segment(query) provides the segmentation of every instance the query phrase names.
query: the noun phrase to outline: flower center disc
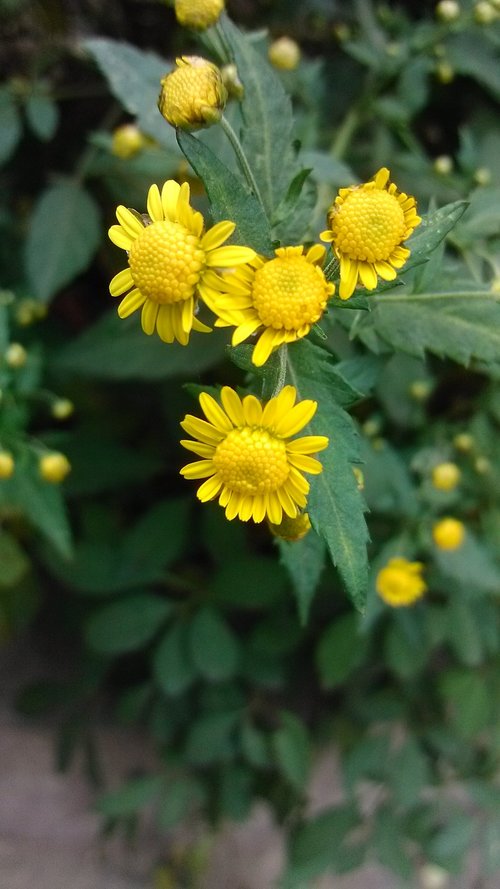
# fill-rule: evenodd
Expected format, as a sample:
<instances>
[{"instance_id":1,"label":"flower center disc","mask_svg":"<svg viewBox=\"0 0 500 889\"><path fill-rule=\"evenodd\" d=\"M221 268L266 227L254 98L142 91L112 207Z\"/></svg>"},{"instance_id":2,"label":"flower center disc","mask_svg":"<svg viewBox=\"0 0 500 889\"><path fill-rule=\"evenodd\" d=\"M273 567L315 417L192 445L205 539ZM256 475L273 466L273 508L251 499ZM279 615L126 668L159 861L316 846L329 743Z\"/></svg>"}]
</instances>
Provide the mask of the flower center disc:
<instances>
[{"instance_id":1,"label":"flower center disc","mask_svg":"<svg viewBox=\"0 0 500 889\"><path fill-rule=\"evenodd\" d=\"M285 442L271 435L264 429L257 427L245 427L232 430L223 441L218 444L213 458L213 462L224 484L231 490L242 494L255 495L277 490L287 479L289 471Z\"/></svg>"},{"instance_id":2,"label":"flower center disc","mask_svg":"<svg viewBox=\"0 0 500 889\"><path fill-rule=\"evenodd\" d=\"M129 264L136 287L147 297L157 303L170 304L188 299L193 295L205 263L205 253L200 246L199 239L180 224L167 221L159 221L146 226L144 230L132 244L129 255Z\"/></svg>"},{"instance_id":3,"label":"flower center disc","mask_svg":"<svg viewBox=\"0 0 500 889\"><path fill-rule=\"evenodd\" d=\"M264 326L276 329L298 330L305 324L313 324L320 318L325 308L328 296L327 285L317 269L302 256L294 257L278 257L266 263L255 274L252 297L255 308Z\"/></svg>"},{"instance_id":4,"label":"flower center disc","mask_svg":"<svg viewBox=\"0 0 500 889\"><path fill-rule=\"evenodd\" d=\"M335 208L329 220L334 237L334 244L340 252L355 260L374 262L388 260L396 246L402 242L406 229L404 212L396 197L383 190L365 190L361 188L352 192L341 205Z\"/></svg>"}]
</instances>

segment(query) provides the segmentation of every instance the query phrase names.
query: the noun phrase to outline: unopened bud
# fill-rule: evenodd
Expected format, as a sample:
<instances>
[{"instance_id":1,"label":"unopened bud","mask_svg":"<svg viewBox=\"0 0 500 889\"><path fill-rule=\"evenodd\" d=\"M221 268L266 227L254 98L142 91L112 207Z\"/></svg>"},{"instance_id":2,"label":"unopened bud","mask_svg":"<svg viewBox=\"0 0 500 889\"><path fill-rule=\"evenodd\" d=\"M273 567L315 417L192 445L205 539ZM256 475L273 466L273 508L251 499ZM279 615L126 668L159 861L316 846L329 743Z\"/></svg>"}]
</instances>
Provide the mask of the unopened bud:
<instances>
[{"instance_id":1,"label":"unopened bud","mask_svg":"<svg viewBox=\"0 0 500 889\"><path fill-rule=\"evenodd\" d=\"M7 348L5 352L5 361L9 367L16 369L21 368L26 364L27 358L27 353L25 348L19 343L13 341Z\"/></svg>"},{"instance_id":2,"label":"unopened bud","mask_svg":"<svg viewBox=\"0 0 500 889\"><path fill-rule=\"evenodd\" d=\"M308 533L311 528L311 523L308 515L305 511L294 518L284 515L280 524L274 524L268 521L268 525L273 535L288 541L296 541L301 539Z\"/></svg>"},{"instance_id":3,"label":"unopened bud","mask_svg":"<svg viewBox=\"0 0 500 889\"><path fill-rule=\"evenodd\" d=\"M268 51L268 56L272 65L278 69L283 70L293 70L297 68L300 62L301 56L300 46L291 38L285 36L278 39L271 44Z\"/></svg>"},{"instance_id":4,"label":"unopened bud","mask_svg":"<svg viewBox=\"0 0 500 889\"><path fill-rule=\"evenodd\" d=\"M71 470L71 464L65 455L59 452L46 453L40 458L38 466L41 477L46 481L53 484L59 484L64 480Z\"/></svg>"},{"instance_id":5,"label":"unopened bud","mask_svg":"<svg viewBox=\"0 0 500 889\"><path fill-rule=\"evenodd\" d=\"M432 471L432 482L435 488L442 491L451 491L457 486L461 478L461 473L459 468L455 463L449 462L444 462L435 466Z\"/></svg>"},{"instance_id":6,"label":"unopened bud","mask_svg":"<svg viewBox=\"0 0 500 889\"><path fill-rule=\"evenodd\" d=\"M57 400L52 404L51 411L52 416L56 419L61 420L65 420L73 414L74 410L74 405L72 401L68 399L63 398Z\"/></svg>"},{"instance_id":7,"label":"unopened bud","mask_svg":"<svg viewBox=\"0 0 500 889\"><path fill-rule=\"evenodd\" d=\"M161 91L158 102L159 109L164 118L172 125L189 131L212 125L220 120L227 101L227 91L222 80L221 73L217 66L203 58L195 56L186 56L176 59L177 67L161 80Z\"/></svg>"},{"instance_id":8,"label":"unopened bud","mask_svg":"<svg viewBox=\"0 0 500 889\"><path fill-rule=\"evenodd\" d=\"M477 473L481 475L487 475L491 470L491 461L486 457L482 456L478 456L475 461L474 466Z\"/></svg>"},{"instance_id":9,"label":"unopened bud","mask_svg":"<svg viewBox=\"0 0 500 889\"><path fill-rule=\"evenodd\" d=\"M12 455L9 451L5 450L0 450L0 479L6 479L10 478L13 474L15 467L14 459Z\"/></svg>"},{"instance_id":10,"label":"unopened bud","mask_svg":"<svg viewBox=\"0 0 500 889\"><path fill-rule=\"evenodd\" d=\"M465 537L465 525L460 521L451 517L445 517L439 521L433 526L432 535L435 545L442 550L455 550L461 546Z\"/></svg>"},{"instance_id":11,"label":"unopened bud","mask_svg":"<svg viewBox=\"0 0 500 889\"><path fill-rule=\"evenodd\" d=\"M490 184L491 180L491 170L486 167L479 167L474 173L473 177L476 184L480 186L486 186Z\"/></svg>"},{"instance_id":12,"label":"unopened bud","mask_svg":"<svg viewBox=\"0 0 500 889\"><path fill-rule=\"evenodd\" d=\"M452 82L455 77L455 71L451 64L447 61L440 61L436 68L436 76L439 81L443 84L448 84Z\"/></svg>"},{"instance_id":13,"label":"unopened bud","mask_svg":"<svg viewBox=\"0 0 500 889\"><path fill-rule=\"evenodd\" d=\"M237 68L235 64L231 63L224 66L221 70L221 74L224 85L226 88L229 96L238 100L242 100L244 93L244 87L239 78Z\"/></svg>"},{"instance_id":14,"label":"unopened bud","mask_svg":"<svg viewBox=\"0 0 500 889\"><path fill-rule=\"evenodd\" d=\"M116 128L112 134L111 151L114 156L123 159L127 159L136 155L144 148L147 143L147 139L135 124L129 123Z\"/></svg>"},{"instance_id":15,"label":"unopened bud","mask_svg":"<svg viewBox=\"0 0 500 889\"><path fill-rule=\"evenodd\" d=\"M428 380L414 380L409 387L409 394L415 401L422 402L427 400L432 390L432 383Z\"/></svg>"},{"instance_id":16,"label":"unopened bud","mask_svg":"<svg viewBox=\"0 0 500 889\"><path fill-rule=\"evenodd\" d=\"M454 0L440 0L435 9L436 15L439 20L445 23L450 23L455 21L459 18L461 13L460 4Z\"/></svg>"},{"instance_id":17,"label":"unopened bud","mask_svg":"<svg viewBox=\"0 0 500 889\"><path fill-rule=\"evenodd\" d=\"M474 440L473 436L468 433L463 432L456 435L453 440L454 447L459 451L463 453L469 453L473 450L474 444Z\"/></svg>"},{"instance_id":18,"label":"unopened bud","mask_svg":"<svg viewBox=\"0 0 500 889\"><path fill-rule=\"evenodd\" d=\"M204 30L216 24L225 6L224 0L174 0L174 7L176 16L179 23L184 26L197 30Z\"/></svg>"},{"instance_id":19,"label":"unopened bud","mask_svg":"<svg viewBox=\"0 0 500 889\"><path fill-rule=\"evenodd\" d=\"M487 26L497 19L498 14L495 8L486 0L481 0L474 6L474 19L478 24Z\"/></svg>"},{"instance_id":20,"label":"unopened bud","mask_svg":"<svg viewBox=\"0 0 500 889\"><path fill-rule=\"evenodd\" d=\"M433 167L436 173L443 176L447 176L452 172L453 168L453 162L452 158L448 155L442 155L435 158L433 163Z\"/></svg>"}]
</instances>

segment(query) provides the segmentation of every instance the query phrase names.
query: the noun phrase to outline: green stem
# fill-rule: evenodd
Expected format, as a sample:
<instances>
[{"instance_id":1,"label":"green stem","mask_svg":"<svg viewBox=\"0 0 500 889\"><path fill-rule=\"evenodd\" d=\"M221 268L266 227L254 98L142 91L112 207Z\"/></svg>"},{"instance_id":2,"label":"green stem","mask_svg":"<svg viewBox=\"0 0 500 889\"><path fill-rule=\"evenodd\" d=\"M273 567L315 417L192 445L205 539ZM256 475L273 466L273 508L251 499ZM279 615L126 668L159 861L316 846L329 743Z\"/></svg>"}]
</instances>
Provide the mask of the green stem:
<instances>
[{"instance_id":1,"label":"green stem","mask_svg":"<svg viewBox=\"0 0 500 889\"><path fill-rule=\"evenodd\" d=\"M231 143L241 169L244 175L250 189L257 198L264 212L266 212L260 192L249 164L240 142L236 133L226 117L222 115L220 122L223 129L228 138Z\"/></svg>"},{"instance_id":2,"label":"green stem","mask_svg":"<svg viewBox=\"0 0 500 889\"><path fill-rule=\"evenodd\" d=\"M331 147L331 154L336 158L340 160L344 156L351 141L352 137L360 122L360 113L358 108L354 107L347 114L338 130Z\"/></svg>"}]
</instances>

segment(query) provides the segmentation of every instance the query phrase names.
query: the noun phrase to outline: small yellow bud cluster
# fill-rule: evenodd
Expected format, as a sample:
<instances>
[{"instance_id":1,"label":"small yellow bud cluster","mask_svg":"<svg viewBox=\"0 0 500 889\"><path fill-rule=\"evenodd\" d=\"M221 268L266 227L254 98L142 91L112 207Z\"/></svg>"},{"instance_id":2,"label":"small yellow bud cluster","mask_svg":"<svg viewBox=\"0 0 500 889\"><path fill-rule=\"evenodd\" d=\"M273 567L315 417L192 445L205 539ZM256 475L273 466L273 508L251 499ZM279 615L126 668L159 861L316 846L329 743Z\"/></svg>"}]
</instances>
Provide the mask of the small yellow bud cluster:
<instances>
[{"instance_id":1,"label":"small yellow bud cluster","mask_svg":"<svg viewBox=\"0 0 500 889\"><path fill-rule=\"evenodd\" d=\"M268 525L273 535L281 539L293 542L302 539L311 530L311 523L308 515L305 511L294 518L284 515L280 524L274 524L268 521Z\"/></svg>"},{"instance_id":2,"label":"small yellow bud cluster","mask_svg":"<svg viewBox=\"0 0 500 889\"><path fill-rule=\"evenodd\" d=\"M222 79L221 73L217 66L203 58L195 56L184 56L175 60L177 67L162 79L158 107L163 116L171 125L188 131L211 125L219 121L226 104L228 95Z\"/></svg>"},{"instance_id":3,"label":"small yellow bud cluster","mask_svg":"<svg viewBox=\"0 0 500 889\"><path fill-rule=\"evenodd\" d=\"M44 481L53 484L59 484L64 480L71 470L71 465L67 457L63 454L58 452L47 453L40 457L38 467L40 475Z\"/></svg>"},{"instance_id":4,"label":"small yellow bud cluster","mask_svg":"<svg viewBox=\"0 0 500 889\"><path fill-rule=\"evenodd\" d=\"M438 19L445 23L450 23L455 21L460 17L461 11L460 4L454 0L440 0L436 6L435 12Z\"/></svg>"},{"instance_id":5,"label":"small yellow bud cluster","mask_svg":"<svg viewBox=\"0 0 500 889\"><path fill-rule=\"evenodd\" d=\"M465 525L460 521L451 517L445 517L438 521L433 527L432 534L434 542L439 549L446 550L455 550L461 546L465 537Z\"/></svg>"},{"instance_id":6,"label":"small yellow bud cluster","mask_svg":"<svg viewBox=\"0 0 500 889\"><path fill-rule=\"evenodd\" d=\"M34 299L27 298L21 300L18 304L15 311L15 316L17 323L21 326L28 326L45 317L47 313L47 307Z\"/></svg>"},{"instance_id":7,"label":"small yellow bud cluster","mask_svg":"<svg viewBox=\"0 0 500 889\"><path fill-rule=\"evenodd\" d=\"M454 436L453 443L455 448L459 451L463 453L469 453L473 450L475 442L473 436L466 432L462 432Z\"/></svg>"},{"instance_id":8,"label":"small yellow bud cluster","mask_svg":"<svg viewBox=\"0 0 500 889\"><path fill-rule=\"evenodd\" d=\"M175 13L178 21L181 25L197 30L204 30L216 24L225 6L224 0L174 0Z\"/></svg>"},{"instance_id":9,"label":"small yellow bud cluster","mask_svg":"<svg viewBox=\"0 0 500 889\"><path fill-rule=\"evenodd\" d=\"M415 380L410 384L409 391L410 396L417 402L424 402L428 399L432 389L432 383L428 380L423 379L421 380Z\"/></svg>"},{"instance_id":10,"label":"small yellow bud cluster","mask_svg":"<svg viewBox=\"0 0 500 889\"><path fill-rule=\"evenodd\" d=\"M148 141L144 135L135 124L129 123L117 127L112 134L111 151L113 155L121 159L128 159L135 156L144 148Z\"/></svg>"},{"instance_id":11,"label":"small yellow bud cluster","mask_svg":"<svg viewBox=\"0 0 500 889\"><path fill-rule=\"evenodd\" d=\"M11 453L6 450L0 449L0 479L6 479L10 478L13 474L15 467L14 459Z\"/></svg>"},{"instance_id":12,"label":"small yellow bud cluster","mask_svg":"<svg viewBox=\"0 0 500 889\"><path fill-rule=\"evenodd\" d=\"M291 38L285 36L278 39L271 44L268 51L268 57L273 66L281 70L294 70L298 67L301 57L301 53L299 45Z\"/></svg>"},{"instance_id":13,"label":"small yellow bud cluster","mask_svg":"<svg viewBox=\"0 0 500 889\"><path fill-rule=\"evenodd\" d=\"M455 463L449 462L443 462L435 466L432 471L432 483L435 488L442 491L452 491L459 484L461 477L461 473L459 468Z\"/></svg>"}]
</instances>

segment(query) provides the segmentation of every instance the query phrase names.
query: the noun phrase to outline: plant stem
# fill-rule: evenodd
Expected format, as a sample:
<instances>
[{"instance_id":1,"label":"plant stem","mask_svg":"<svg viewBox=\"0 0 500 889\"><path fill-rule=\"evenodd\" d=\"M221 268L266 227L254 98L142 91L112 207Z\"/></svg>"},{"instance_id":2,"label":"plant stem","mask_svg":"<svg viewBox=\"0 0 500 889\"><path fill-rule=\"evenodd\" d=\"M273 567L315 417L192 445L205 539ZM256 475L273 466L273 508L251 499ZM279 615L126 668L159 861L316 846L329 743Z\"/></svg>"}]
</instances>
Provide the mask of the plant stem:
<instances>
[{"instance_id":1,"label":"plant stem","mask_svg":"<svg viewBox=\"0 0 500 889\"><path fill-rule=\"evenodd\" d=\"M249 164L238 137L232 126L224 115L222 115L220 122L223 129L228 138L231 143L241 169L244 175L250 189L257 198L265 214L265 209L260 192Z\"/></svg>"}]
</instances>

